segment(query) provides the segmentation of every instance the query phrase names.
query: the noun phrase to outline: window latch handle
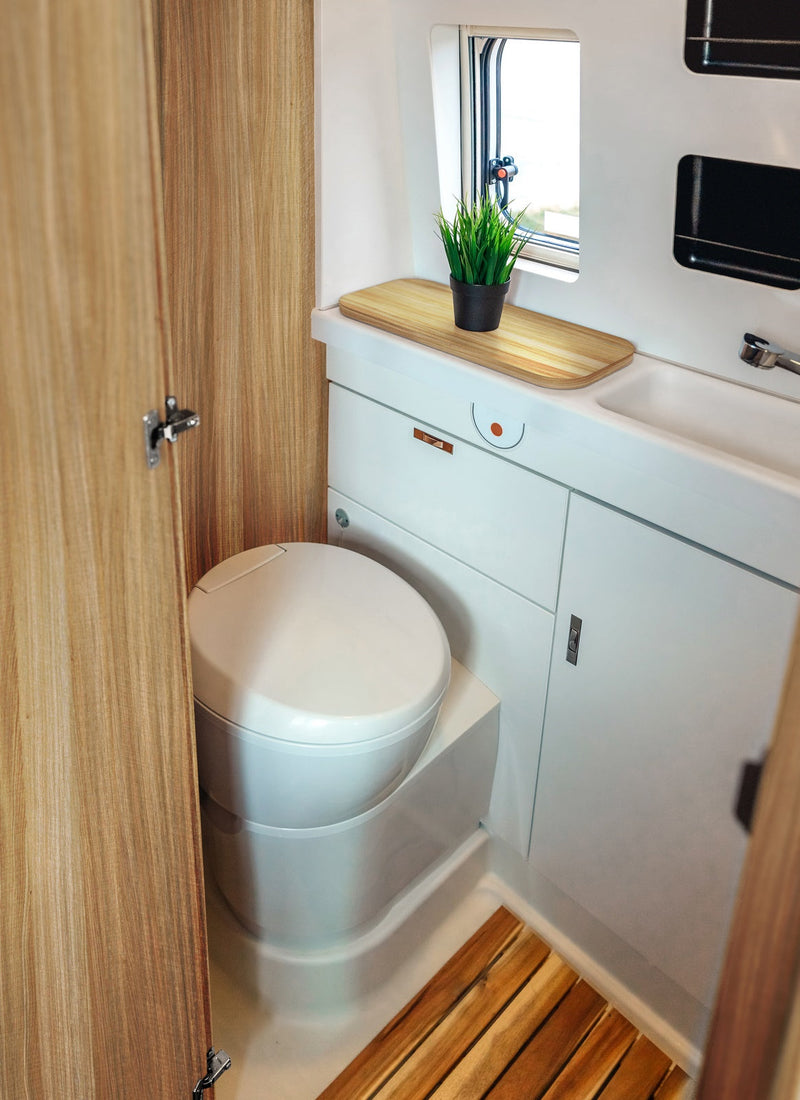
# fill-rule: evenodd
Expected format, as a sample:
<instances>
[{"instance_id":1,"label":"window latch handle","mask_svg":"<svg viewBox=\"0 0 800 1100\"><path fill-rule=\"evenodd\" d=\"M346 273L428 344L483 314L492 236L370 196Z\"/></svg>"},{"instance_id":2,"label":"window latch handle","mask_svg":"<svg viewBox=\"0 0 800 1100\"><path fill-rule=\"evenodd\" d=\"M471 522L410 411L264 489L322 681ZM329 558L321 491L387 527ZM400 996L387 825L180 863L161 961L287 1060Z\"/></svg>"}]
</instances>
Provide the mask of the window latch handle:
<instances>
[{"instance_id":1,"label":"window latch handle","mask_svg":"<svg viewBox=\"0 0 800 1100\"><path fill-rule=\"evenodd\" d=\"M492 182L507 182L518 174L518 168L512 156L506 156L501 158L492 158L489 163L490 178Z\"/></svg>"}]
</instances>

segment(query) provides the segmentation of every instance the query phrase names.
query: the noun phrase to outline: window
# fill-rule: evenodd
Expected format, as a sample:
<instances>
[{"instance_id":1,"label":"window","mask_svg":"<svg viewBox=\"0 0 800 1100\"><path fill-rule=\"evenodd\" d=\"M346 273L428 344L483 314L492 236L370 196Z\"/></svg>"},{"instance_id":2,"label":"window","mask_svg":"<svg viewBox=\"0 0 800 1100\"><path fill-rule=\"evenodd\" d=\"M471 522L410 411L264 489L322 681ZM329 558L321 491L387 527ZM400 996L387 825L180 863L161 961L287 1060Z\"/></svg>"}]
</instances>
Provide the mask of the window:
<instances>
[{"instance_id":1,"label":"window","mask_svg":"<svg viewBox=\"0 0 800 1100\"><path fill-rule=\"evenodd\" d=\"M465 197L474 198L488 188L511 218L525 207L521 225L526 241L522 256L577 271L579 256L579 74L580 44L570 31L525 32L464 27L461 40L462 118L462 178Z\"/></svg>"}]
</instances>

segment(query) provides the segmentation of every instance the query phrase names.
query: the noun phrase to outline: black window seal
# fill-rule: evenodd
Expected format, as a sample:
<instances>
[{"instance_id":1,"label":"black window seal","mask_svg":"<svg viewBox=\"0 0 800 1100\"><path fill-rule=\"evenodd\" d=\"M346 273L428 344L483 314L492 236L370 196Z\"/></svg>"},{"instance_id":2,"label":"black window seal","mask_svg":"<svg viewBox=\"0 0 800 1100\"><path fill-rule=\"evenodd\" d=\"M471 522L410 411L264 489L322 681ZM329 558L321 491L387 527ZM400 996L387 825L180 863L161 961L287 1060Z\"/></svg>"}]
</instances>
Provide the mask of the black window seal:
<instances>
[{"instance_id":1,"label":"black window seal","mask_svg":"<svg viewBox=\"0 0 800 1100\"><path fill-rule=\"evenodd\" d=\"M491 179L490 160L502 158L502 106L501 69L503 53L506 44L514 35L496 36L481 34L469 34L469 44L472 133L472 166L470 190L473 201L481 194L494 190L498 205L510 222L513 216L507 209L509 202L501 183ZM516 235L544 252L544 256L524 257L539 262L547 263L546 253L552 253L554 266L565 266L556 262L556 257L573 261L567 266L577 272L577 263L580 253L580 242L534 230L519 228ZM476 110L475 95L476 71L479 93L480 109ZM482 44L476 58L476 43Z\"/></svg>"}]
</instances>

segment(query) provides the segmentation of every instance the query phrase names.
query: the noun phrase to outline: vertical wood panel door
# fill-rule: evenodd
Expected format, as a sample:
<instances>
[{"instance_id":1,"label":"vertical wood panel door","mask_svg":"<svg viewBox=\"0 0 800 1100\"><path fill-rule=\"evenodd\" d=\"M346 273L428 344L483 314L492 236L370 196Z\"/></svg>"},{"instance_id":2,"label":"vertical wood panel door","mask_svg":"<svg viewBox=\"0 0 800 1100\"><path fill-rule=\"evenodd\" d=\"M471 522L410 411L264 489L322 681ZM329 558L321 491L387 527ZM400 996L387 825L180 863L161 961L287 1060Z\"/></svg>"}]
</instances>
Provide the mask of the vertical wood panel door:
<instances>
[{"instance_id":1,"label":"vertical wood panel door","mask_svg":"<svg viewBox=\"0 0 800 1100\"><path fill-rule=\"evenodd\" d=\"M310 315L314 305L314 149L313 0L226 0L221 4L198 0L159 0L157 23L160 60L167 254L175 371L183 401L203 403L203 435L190 443L181 462L187 567L190 585L219 561L253 546L286 541L325 541L327 392L322 347L311 338Z\"/></svg>"},{"instance_id":2,"label":"vertical wood panel door","mask_svg":"<svg viewBox=\"0 0 800 1100\"><path fill-rule=\"evenodd\" d=\"M0 0L0 437L2 449L0 651L0 1098L14 1100L54 1097L92 1100L127 1095L168 1100L191 1096L210 1042L207 964L177 478L171 453L154 472L145 463L142 416L170 391L149 0Z\"/></svg>"}]
</instances>

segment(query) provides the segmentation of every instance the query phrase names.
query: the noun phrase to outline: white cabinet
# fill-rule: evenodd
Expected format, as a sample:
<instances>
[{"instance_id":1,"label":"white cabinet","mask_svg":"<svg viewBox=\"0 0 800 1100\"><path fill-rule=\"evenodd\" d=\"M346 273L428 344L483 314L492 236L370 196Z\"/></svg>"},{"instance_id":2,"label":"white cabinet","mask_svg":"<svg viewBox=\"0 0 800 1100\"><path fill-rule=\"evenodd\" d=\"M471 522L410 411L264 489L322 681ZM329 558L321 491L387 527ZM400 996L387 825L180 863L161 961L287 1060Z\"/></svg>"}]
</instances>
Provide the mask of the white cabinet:
<instances>
[{"instance_id":1,"label":"white cabinet","mask_svg":"<svg viewBox=\"0 0 800 1100\"><path fill-rule=\"evenodd\" d=\"M731 813L742 760L760 756L769 741L797 606L795 591L576 494L571 495L530 856L536 869L701 1002L710 1004L747 837ZM572 615L582 619L577 665L565 660Z\"/></svg>"},{"instance_id":2,"label":"white cabinet","mask_svg":"<svg viewBox=\"0 0 800 1100\"><path fill-rule=\"evenodd\" d=\"M548 609L555 610L568 492L564 487L421 420L412 419L343 388L332 385L330 395L329 485L468 565Z\"/></svg>"},{"instance_id":3,"label":"white cabinet","mask_svg":"<svg viewBox=\"0 0 800 1100\"><path fill-rule=\"evenodd\" d=\"M330 387L329 486L329 540L376 558L405 578L426 598L442 620L454 656L501 699L498 757L488 824L493 832L527 857L541 736L568 492L565 488L424 421L416 420L343 388ZM335 513L346 512L347 526L341 527Z\"/></svg>"}]
</instances>

